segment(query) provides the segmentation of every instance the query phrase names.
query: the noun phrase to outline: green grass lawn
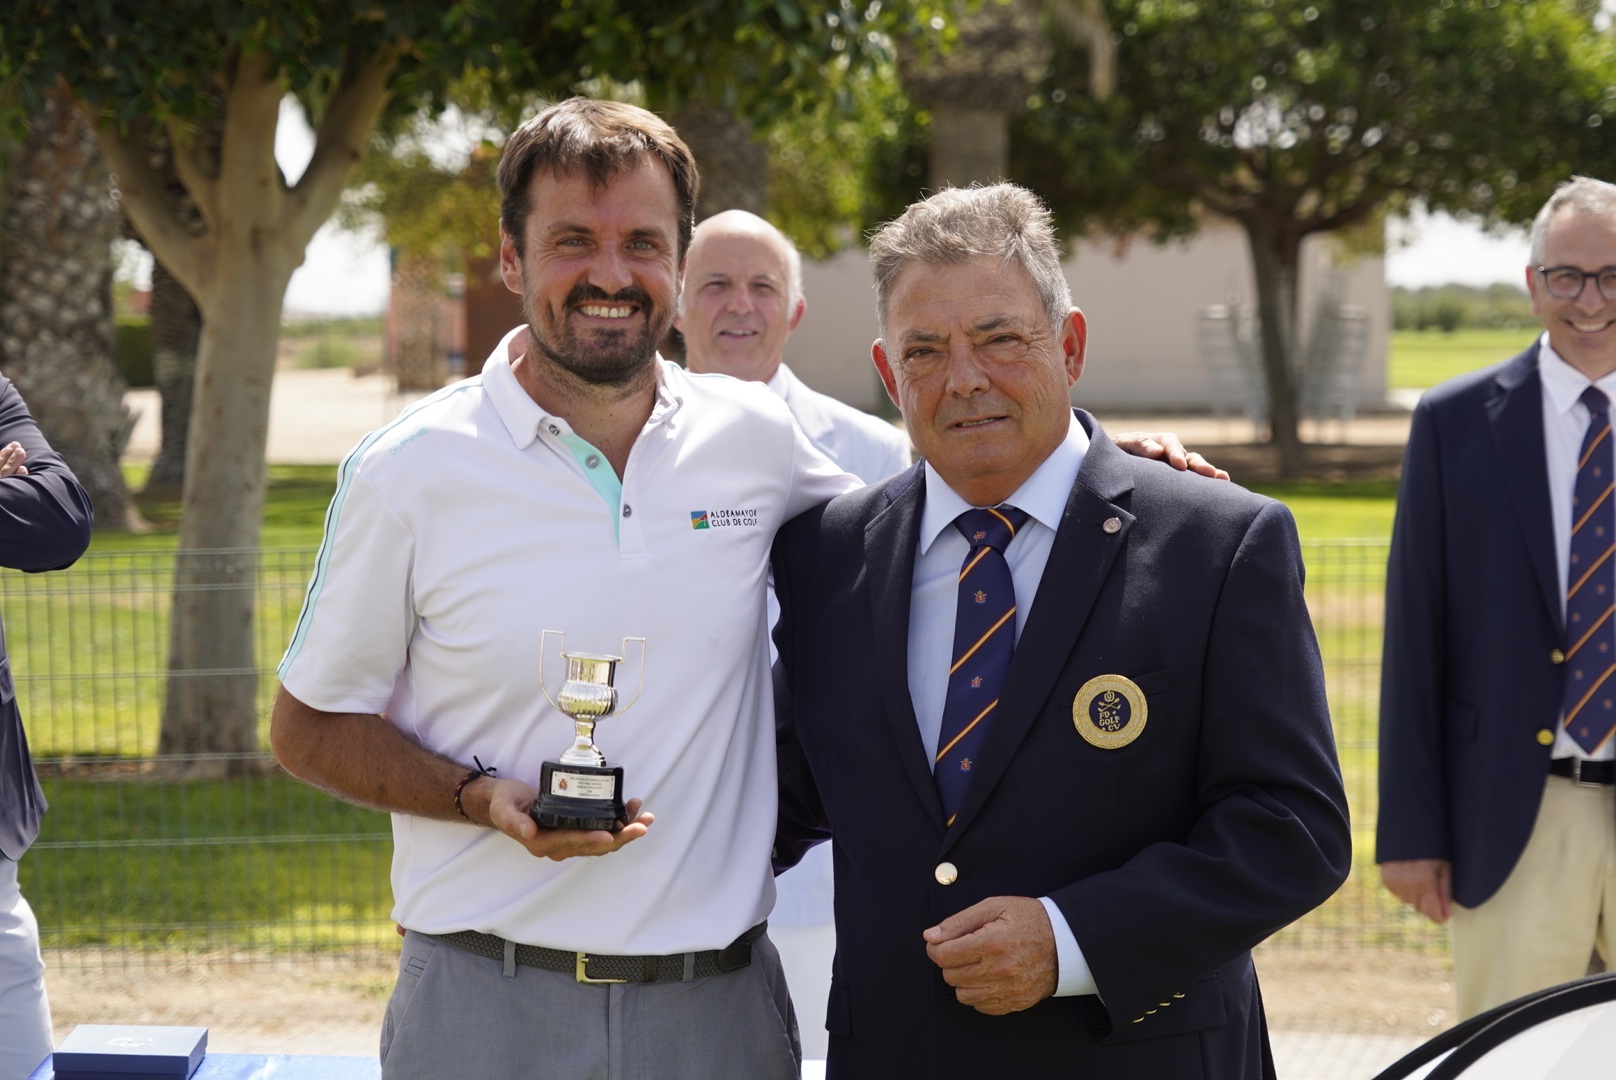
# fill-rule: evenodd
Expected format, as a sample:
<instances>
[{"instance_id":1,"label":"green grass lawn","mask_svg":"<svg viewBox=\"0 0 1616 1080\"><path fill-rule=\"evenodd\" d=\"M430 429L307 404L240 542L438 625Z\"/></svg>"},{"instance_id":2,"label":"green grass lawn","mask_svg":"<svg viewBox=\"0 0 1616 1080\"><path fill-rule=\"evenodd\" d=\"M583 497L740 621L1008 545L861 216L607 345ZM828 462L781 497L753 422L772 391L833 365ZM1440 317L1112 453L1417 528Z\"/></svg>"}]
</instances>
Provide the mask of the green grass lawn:
<instances>
[{"instance_id":1,"label":"green grass lawn","mask_svg":"<svg viewBox=\"0 0 1616 1080\"><path fill-rule=\"evenodd\" d=\"M178 783L45 779L50 808L39 841L19 866L24 888L38 916L46 947L177 947L192 951L232 948L373 946L395 940L388 883L391 843L387 815L342 803L281 774L227 781Z\"/></svg>"},{"instance_id":2,"label":"green grass lawn","mask_svg":"<svg viewBox=\"0 0 1616 1080\"><path fill-rule=\"evenodd\" d=\"M1437 330L1415 331L1392 331L1389 336L1387 383L1389 389L1427 389L1448 379L1513 357L1528 347L1541 331L1537 326L1517 330L1491 329L1459 330L1448 334Z\"/></svg>"},{"instance_id":3,"label":"green grass lawn","mask_svg":"<svg viewBox=\"0 0 1616 1080\"><path fill-rule=\"evenodd\" d=\"M265 548L315 546L320 542L325 512L336 486L337 465L269 465L260 546ZM137 505L154 531L143 535L97 532L90 551L172 550L176 547L181 505L177 494L151 495L140 494L147 470L146 466L125 466L125 475Z\"/></svg>"},{"instance_id":4,"label":"green grass lawn","mask_svg":"<svg viewBox=\"0 0 1616 1080\"><path fill-rule=\"evenodd\" d=\"M98 756L144 757L155 748L164 689L173 571L180 507L179 498L138 495L137 502L153 531L142 534L97 532L85 557L67 571L42 575L0 573L0 607L34 754L46 758ZM254 635L259 671L272 672L289 640L309 578L327 504L335 487L336 466L272 466L269 471L257 583ZM274 678L259 678L258 697L261 724L266 724ZM144 470L129 470L132 489L139 492Z\"/></svg>"},{"instance_id":5,"label":"green grass lawn","mask_svg":"<svg viewBox=\"0 0 1616 1080\"><path fill-rule=\"evenodd\" d=\"M137 773L155 745L167 642L168 552L174 548L177 501L141 498L141 510L159 531L140 537L98 534L90 558L65 574L0 576L0 613L4 611L32 743L45 766L51 809L39 846L19 867L50 947L179 948L197 950L374 946L393 941L387 876L391 847L386 815L351 807L280 774L213 782L168 782ZM1430 945L1435 939L1379 888L1372 865L1376 704L1385 549L1396 485L1377 481L1342 484L1299 483L1262 488L1294 511L1308 564L1308 598L1327 665L1327 684L1354 821L1356 864L1350 883L1321 911L1284 935L1300 944L1332 943ZM263 532L265 549L297 549L261 568L257 636L262 667L272 670L291 631L335 481L336 467L271 467ZM90 755L130 759L124 778L86 778L63 760ZM274 678L261 679L260 709L266 715Z\"/></svg>"},{"instance_id":6,"label":"green grass lawn","mask_svg":"<svg viewBox=\"0 0 1616 1080\"><path fill-rule=\"evenodd\" d=\"M1254 489L1284 503L1296 518L1299 535L1304 543L1350 540L1389 540L1395 506L1396 482L1388 480L1373 480L1336 483L1306 482L1260 485Z\"/></svg>"}]
</instances>

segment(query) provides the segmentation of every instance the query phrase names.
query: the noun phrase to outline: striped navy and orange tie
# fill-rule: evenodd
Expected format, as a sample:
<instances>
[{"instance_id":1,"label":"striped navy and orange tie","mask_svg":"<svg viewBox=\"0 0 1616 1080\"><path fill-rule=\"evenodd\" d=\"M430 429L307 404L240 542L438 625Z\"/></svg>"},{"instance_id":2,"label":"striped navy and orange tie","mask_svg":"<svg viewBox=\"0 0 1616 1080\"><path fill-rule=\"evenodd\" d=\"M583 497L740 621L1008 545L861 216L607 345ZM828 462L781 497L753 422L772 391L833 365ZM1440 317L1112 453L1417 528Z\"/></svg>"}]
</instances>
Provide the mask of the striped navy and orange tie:
<instances>
[{"instance_id":1,"label":"striped navy and orange tie","mask_svg":"<svg viewBox=\"0 0 1616 1080\"><path fill-rule=\"evenodd\" d=\"M1009 506L968 510L953 522L971 545L959 575L953 654L933 773L947 824L952 825L966 791L972 769L995 710L1014 649L1016 605L1013 582L1004 551L1028 518L1025 512Z\"/></svg>"},{"instance_id":2,"label":"striped navy and orange tie","mask_svg":"<svg viewBox=\"0 0 1616 1080\"><path fill-rule=\"evenodd\" d=\"M1616 611L1611 556L1616 547L1616 500L1612 500L1612 483L1616 473L1616 458L1613 454L1608 396L1590 385L1580 397L1591 416L1579 459L1572 505L1572 528L1566 598L1567 678L1564 700L1564 720L1568 735L1590 755L1608 740L1616 724L1616 625L1611 615Z\"/></svg>"}]
</instances>

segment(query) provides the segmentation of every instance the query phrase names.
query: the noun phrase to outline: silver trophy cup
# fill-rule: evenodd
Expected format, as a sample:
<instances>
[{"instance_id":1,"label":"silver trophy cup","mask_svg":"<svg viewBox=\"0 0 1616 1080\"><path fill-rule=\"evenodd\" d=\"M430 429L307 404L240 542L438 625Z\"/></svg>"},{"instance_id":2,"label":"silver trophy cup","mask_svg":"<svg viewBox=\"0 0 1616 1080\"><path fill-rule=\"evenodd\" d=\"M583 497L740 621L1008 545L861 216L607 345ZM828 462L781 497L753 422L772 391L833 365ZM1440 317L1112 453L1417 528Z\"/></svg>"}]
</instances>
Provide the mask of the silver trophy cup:
<instances>
[{"instance_id":1,"label":"silver trophy cup","mask_svg":"<svg viewBox=\"0 0 1616 1080\"><path fill-rule=\"evenodd\" d=\"M545 629L541 634L540 680L545 699L574 722L575 741L556 759L542 763L540 794L530 813L541 827L614 831L626 823L622 767L609 764L594 742L594 728L601 719L626 710L637 701L644 684L645 642L644 638L623 638L624 654L630 642L639 643L641 673L639 689L628 704L618 709L619 694L614 684L617 667L624 657L564 651L564 633ZM545 644L552 633L561 639L567 676L553 698L544 682Z\"/></svg>"}]
</instances>

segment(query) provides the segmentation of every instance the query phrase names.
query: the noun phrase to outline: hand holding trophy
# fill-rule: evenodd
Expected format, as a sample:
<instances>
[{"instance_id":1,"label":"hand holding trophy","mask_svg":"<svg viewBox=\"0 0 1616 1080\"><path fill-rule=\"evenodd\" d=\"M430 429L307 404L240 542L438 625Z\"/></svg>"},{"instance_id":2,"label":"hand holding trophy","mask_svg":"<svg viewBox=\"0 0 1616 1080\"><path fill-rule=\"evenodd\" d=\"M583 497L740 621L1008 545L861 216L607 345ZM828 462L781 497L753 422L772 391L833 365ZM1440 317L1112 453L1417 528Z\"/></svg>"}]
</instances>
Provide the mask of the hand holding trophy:
<instances>
[{"instance_id":1,"label":"hand holding trophy","mask_svg":"<svg viewBox=\"0 0 1616 1080\"><path fill-rule=\"evenodd\" d=\"M623 796L623 767L608 764L592 739L595 726L602 718L628 710L638 699L644 687L645 638L623 638L623 650L626 655L630 641L639 643L641 674L639 688L628 704L618 708L618 693L614 683L616 669L624 656L561 652L567 669L564 683L552 698L544 678L545 645L550 634L565 639L561 631L545 630L541 632L540 685L547 701L574 722L575 742L556 759L543 762L539 795L530 812L536 823L545 828L617 831L628 821Z\"/></svg>"}]
</instances>

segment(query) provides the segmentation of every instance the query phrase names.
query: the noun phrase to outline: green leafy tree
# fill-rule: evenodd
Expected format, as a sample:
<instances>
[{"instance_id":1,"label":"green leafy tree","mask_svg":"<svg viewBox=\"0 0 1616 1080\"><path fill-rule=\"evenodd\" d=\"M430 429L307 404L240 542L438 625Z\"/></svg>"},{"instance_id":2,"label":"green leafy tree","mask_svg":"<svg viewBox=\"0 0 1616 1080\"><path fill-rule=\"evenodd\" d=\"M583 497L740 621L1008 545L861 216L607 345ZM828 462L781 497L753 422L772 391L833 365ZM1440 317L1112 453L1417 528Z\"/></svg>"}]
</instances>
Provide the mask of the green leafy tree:
<instances>
[{"instance_id":1,"label":"green leafy tree","mask_svg":"<svg viewBox=\"0 0 1616 1080\"><path fill-rule=\"evenodd\" d=\"M1599 0L1205 0L1107 0L1106 9L1118 36L1115 96L1100 102L1080 90L1088 75L1086 54L1059 46L1039 102L1022 123L1014 170L1052 200L1069 228L1095 222L1124 230L1148 229L1162 240L1194 231L1203 209L1226 215L1243 227L1254 264L1264 373L1271 403L1271 435L1284 469L1294 472L1301 464L1294 365L1297 273L1303 238L1357 225L1417 202L1491 223L1528 220L1555 184L1576 172L1616 175L1616 144L1603 127L1616 119L1616 69L1611 31L1595 29Z\"/></svg>"},{"instance_id":2,"label":"green leafy tree","mask_svg":"<svg viewBox=\"0 0 1616 1080\"><path fill-rule=\"evenodd\" d=\"M0 79L16 91L24 109L37 109L52 88L65 84L94 123L128 215L156 256L195 299L203 318L186 461L169 656L170 671L159 750L192 756L190 772L215 774L258 747L252 588L263 499L269 398L285 288L315 231L331 215L384 114L442 108L456 82L477 73L501 94L563 94L608 83L640 83L655 106L670 107L689 100L742 105L761 122L823 86L823 72L886 56L890 34L928 23L926 0L860 7L847 0L704 0L675 6L655 0L598 0L585 4L506 4L483 0L352 4L328 0L176 0L160 12L132 0L18 0L0 24ZM280 101L295 93L311 111L317 142L307 170L293 183L276 167L274 144ZM203 220L200 232L180 217L146 151L157 129L171 137L177 174ZM215 157L193 136L206 117L216 120L221 144Z\"/></svg>"},{"instance_id":3,"label":"green leafy tree","mask_svg":"<svg viewBox=\"0 0 1616 1080\"><path fill-rule=\"evenodd\" d=\"M124 209L152 250L195 300L203 315L182 506L170 643L170 674L160 737L161 752L191 755L193 773L222 772L240 753L258 750L253 605L254 565L264 490L268 406L285 288L315 231L329 216L366 147L372 128L390 101L431 94L468 63L494 64L503 35L480 4L353 5L317 2L178 3L156 18L148 4L27 0L0 27L0 69L16 83L25 106L60 83L72 88L80 109L96 123L102 151L115 174ZM274 140L281 99L295 92L315 106L317 139L312 161L295 184L275 164ZM170 136L177 172L203 221L199 231L180 216L146 150L156 129ZM217 156L207 153L194 133L206 117L218 117L221 144Z\"/></svg>"}]
</instances>

